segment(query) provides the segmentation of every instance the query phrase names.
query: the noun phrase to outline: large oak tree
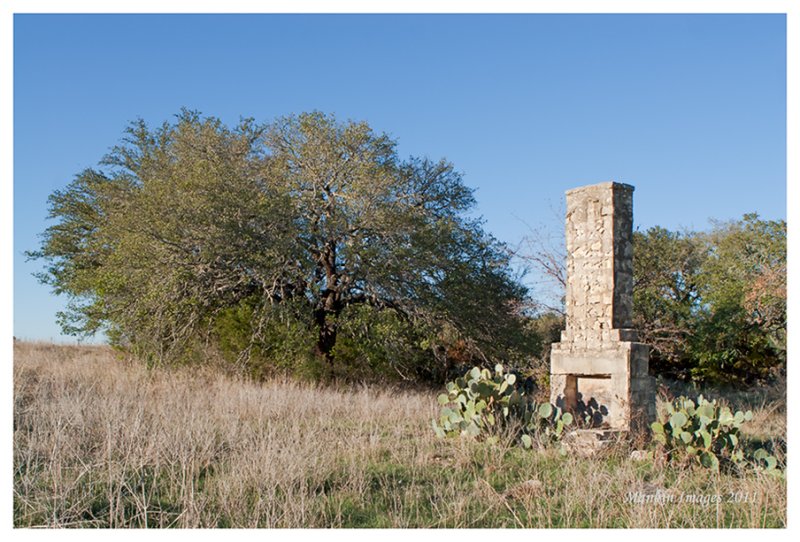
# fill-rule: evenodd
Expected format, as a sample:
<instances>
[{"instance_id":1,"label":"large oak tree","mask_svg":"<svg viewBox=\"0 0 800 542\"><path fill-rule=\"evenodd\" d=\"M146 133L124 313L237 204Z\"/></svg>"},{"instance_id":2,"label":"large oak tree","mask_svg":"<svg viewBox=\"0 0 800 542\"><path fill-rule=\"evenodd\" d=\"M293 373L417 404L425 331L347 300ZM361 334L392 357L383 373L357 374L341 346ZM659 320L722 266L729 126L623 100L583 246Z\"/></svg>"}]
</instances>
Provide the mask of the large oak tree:
<instances>
[{"instance_id":1,"label":"large oak tree","mask_svg":"<svg viewBox=\"0 0 800 542\"><path fill-rule=\"evenodd\" d=\"M525 290L511 277L506 249L483 231L480 221L467 215L476 200L450 162L398 157L394 140L361 122L338 122L331 116L315 112L283 118L264 126L247 119L234 128L187 110L174 121L151 130L142 120L129 126L124 140L96 168L83 171L66 188L50 196L50 215L56 222L45 231L38 256L48 263L40 278L70 298L69 308L60 318L67 333L91 333L103 328L114 342L132 346L158 360L177 358L188 341L210 336L216 316L246 301L256 305L247 327L253 343L278 306L313 328L316 355L333 365L342 315L357 305L385 313L436 336L446 332L479 357L499 359L526 342L518 309ZM422 345L434 350L436 340Z\"/></svg>"}]
</instances>

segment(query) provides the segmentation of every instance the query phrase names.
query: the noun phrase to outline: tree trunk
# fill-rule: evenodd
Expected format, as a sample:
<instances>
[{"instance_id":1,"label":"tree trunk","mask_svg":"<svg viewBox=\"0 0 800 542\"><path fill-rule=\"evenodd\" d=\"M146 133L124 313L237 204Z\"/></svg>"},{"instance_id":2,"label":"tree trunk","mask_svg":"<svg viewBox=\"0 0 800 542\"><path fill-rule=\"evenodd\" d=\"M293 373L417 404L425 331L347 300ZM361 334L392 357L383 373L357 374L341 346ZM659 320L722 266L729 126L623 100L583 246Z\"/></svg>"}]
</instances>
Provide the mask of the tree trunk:
<instances>
[{"instance_id":1,"label":"tree trunk","mask_svg":"<svg viewBox=\"0 0 800 542\"><path fill-rule=\"evenodd\" d=\"M325 245L320 263L324 269L326 286L322 293L321 302L315 313L315 319L319 332L316 348L317 355L323 357L329 366L331 377L335 379L334 368L334 359L333 350L336 344L337 332L336 323L330 321L338 316L341 311L340 294L338 290L339 284L339 278L336 272L336 245L334 241L328 241Z\"/></svg>"},{"instance_id":2,"label":"tree trunk","mask_svg":"<svg viewBox=\"0 0 800 542\"><path fill-rule=\"evenodd\" d=\"M318 309L315 314L315 318L319 332L315 351L316 355L323 357L330 367L331 371L333 371L334 362L333 349L336 343L337 332L336 325L329 322L327 318L329 312L324 309Z\"/></svg>"},{"instance_id":3,"label":"tree trunk","mask_svg":"<svg viewBox=\"0 0 800 542\"><path fill-rule=\"evenodd\" d=\"M334 377L334 357L333 350L336 344L337 336L337 326L335 319L341 311L338 295L334 290L328 290L323 293L321 304L316 310L314 314L315 320L318 330L317 344L315 350L316 355L322 357L328 365L331 373L331 377Z\"/></svg>"}]
</instances>

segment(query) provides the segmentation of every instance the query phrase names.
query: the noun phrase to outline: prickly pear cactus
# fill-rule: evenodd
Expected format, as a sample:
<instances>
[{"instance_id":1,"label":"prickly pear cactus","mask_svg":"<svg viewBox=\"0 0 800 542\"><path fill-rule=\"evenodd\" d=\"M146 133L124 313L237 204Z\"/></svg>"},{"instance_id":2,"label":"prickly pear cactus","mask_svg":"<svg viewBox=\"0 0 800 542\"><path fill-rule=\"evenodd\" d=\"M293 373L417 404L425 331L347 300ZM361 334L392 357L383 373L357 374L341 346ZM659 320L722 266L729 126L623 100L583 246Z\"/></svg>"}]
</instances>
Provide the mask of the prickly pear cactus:
<instances>
[{"instance_id":1,"label":"prickly pear cactus","mask_svg":"<svg viewBox=\"0 0 800 542\"><path fill-rule=\"evenodd\" d=\"M732 411L729 407L718 404L716 400L708 401L701 394L696 401L682 396L667 405L665 419L651 423L653 438L664 448L669 456L689 456L704 467L719 471L721 460L742 466L750 462L763 463L762 467L768 470L775 469L777 461L763 449L757 450L752 458L746 458L744 450L740 443L740 427L754 417L752 411Z\"/></svg>"},{"instance_id":2,"label":"prickly pear cactus","mask_svg":"<svg viewBox=\"0 0 800 542\"><path fill-rule=\"evenodd\" d=\"M512 420L520 423L519 442L528 449L536 442L559 439L565 428L573 423L572 415L548 403L536 404L518 384L516 377L513 373L506 373L502 365L497 364L493 373L487 369L473 368L462 377L446 384L446 392L438 395L438 401L441 406L439 419L433 421L433 428L438 437L470 436L477 437L490 434L493 429Z\"/></svg>"},{"instance_id":3,"label":"prickly pear cactus","mask_svg":"<svg viewBox=\"0 0 800 542\"><path fill-rule=\"evenodd\" d=\"M438 396L438 403L442 406L438 423L434 419L433 426L436 433L439 437L462 435L478 436L481 432L497 424L499 418L508 416L512 407L521 403L522 399L515 387L516 379L515 374L504 374L503 366L498 364L493 375L488 369L473 368L462 377L446 384L447 393L443 393Z\"/></svg>"},{"instance_id":4,"label":"prickly pear cactus","mask_svg":"<svg viewBox=\"0 0 800 542\"><path fill-rule=\"evenodd\" d=\"M522 437L522 443L524 447L529 448L533 446L534 438L541 442L556 441L560 440L564 433L565 429L573 424L574 420L573 415L568 412L563 412L562 409L549 403L544 403L538 404L532 403L530 408L526 410L522 413L522 418L524 422L524 429L525 433Z\"/></svg>"}]
</instances>

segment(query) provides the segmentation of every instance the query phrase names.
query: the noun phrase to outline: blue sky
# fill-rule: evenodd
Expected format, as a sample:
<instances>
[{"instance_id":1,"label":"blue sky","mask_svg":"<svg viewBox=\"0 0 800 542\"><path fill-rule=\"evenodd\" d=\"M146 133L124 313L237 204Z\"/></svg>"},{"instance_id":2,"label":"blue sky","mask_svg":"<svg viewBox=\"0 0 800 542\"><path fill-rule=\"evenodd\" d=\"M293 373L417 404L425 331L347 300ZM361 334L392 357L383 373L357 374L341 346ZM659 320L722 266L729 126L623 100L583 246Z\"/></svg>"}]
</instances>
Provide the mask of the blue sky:
<instances>
[{"instance_id":1,"label":"blue sky","mask_svg":"<svg viewBox=\"0 0 800 542\"><path fill-rule=\"evenodd\" d=\"M14 335L25 338L62 340L54 315L64 304L31 276L40 264L26 261L22 253L37 247L37 235L46 228L47 196L97 161L118 141L127 122L140 117L153 124L168 120L184 105L232 123L244 115L265 122L282 115L315 109L366 122L398 139L400 154L449 158L476 192L478 213L485 218L487 231L513 245L533 226L543 225L560 236L559 210L565 189L612 179L635 185L635 226L706 229L709 218L733 219L752 211L770 219L786 218L786 28L784 15L608 15L14 15Z\"/></svg>"}]
</instances>

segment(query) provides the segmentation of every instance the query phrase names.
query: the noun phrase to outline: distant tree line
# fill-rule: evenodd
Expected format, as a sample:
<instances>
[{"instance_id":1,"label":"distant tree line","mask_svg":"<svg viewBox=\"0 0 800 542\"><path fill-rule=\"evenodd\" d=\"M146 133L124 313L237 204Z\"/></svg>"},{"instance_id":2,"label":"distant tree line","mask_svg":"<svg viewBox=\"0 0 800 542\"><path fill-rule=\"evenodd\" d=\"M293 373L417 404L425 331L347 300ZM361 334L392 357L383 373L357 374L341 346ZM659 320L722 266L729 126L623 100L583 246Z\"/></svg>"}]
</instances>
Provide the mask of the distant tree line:
<instances>
[{"instance_id":1,"label":"distant tree line","mask_svg":"<svg viewBox=\"0 0 800 542\"><path fill-rule=\"evenodd\" d=\"M28 255L46 262L39 279L69 298L68 309L58 315L64 332L79 335L104 331L112 343L153 364L200 362L212 356L260 378L278 372L314 379L334 378L352 380L397 379L439 381L466 365L501 363L540 371L564 321L559 312L538 310L513 270L511 250L484 231L482 221L469 217L476 200L450 162L398 156L396 142L361 122L342 122L319 112L290 116L262 125L248 118L229 128L218 119L184 109L175 120L152 129L142 121L131 123L121 144L113 148L97 168L86 169L48 199L52 224L43 234L41 247ZM635 323L653 349L652 371L684 379L746 383L766 379L786 369L786 224L746 215L741 221L719 224L709 233L679 233L657 228L635 233ZM563 272L563 256L534 245L524 257L554 278Z\"/></svg>"}]
</instances>

